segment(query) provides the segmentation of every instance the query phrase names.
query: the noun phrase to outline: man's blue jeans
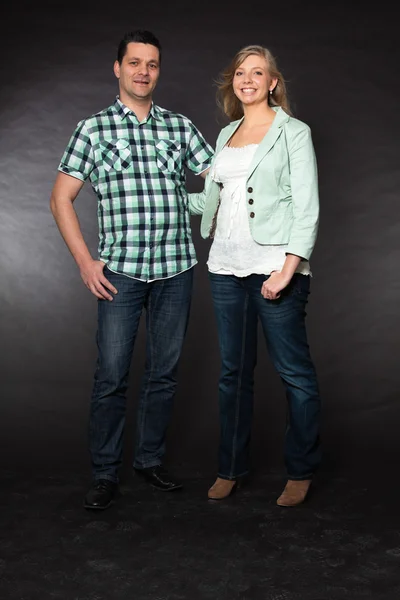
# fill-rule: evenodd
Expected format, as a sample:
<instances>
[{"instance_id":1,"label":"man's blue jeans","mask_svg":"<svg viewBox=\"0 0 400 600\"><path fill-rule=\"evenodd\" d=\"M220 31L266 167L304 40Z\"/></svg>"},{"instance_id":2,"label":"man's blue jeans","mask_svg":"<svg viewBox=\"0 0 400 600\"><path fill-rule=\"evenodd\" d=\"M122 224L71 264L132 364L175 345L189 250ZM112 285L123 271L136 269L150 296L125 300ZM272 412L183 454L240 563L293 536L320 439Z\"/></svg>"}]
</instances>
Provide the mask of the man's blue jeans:
<instances>
[{"instance_id":1,"label":"man's blue jeans","mask_svg":"<svg viewBox=\"0 0 400 600\"><path fill-rule=\"evenodd\" d=\"M289 479L301 480L311 478L320 462L319 427L320 401L316 374L309 350L305 325L305 309L309 292L310 277L298 274L294 275L289 285L277 300L265 300L261 294L261 287L266 278L262 275L252 275L242 278L230 275L221 275L209 273L216 316L221 357L221 370L219 386L220 420L219 476L226 479L234 479L248 473L248 456L253 410L253 379L257 356L257 320L260 319L271 359L285 386L288 405L288 415L285 439L285 463ZM264 386L264 396L268 399L268 382Z\"/></svg>"},{"instance_id":2,"label":"man's blue jeans","mask_svg":"<svg viewBox=\"0 0 400 600\"><path fill-rule=\"evenodd\" d=\"M165 450L165 435L170 419L176 385L176 374L189 316L193 276L193 268L171 278L145 283L113 272L105 268L105 275L118 291L111 302L106 300L98 300L98 328L97 335L98 357L91 403L89 437L92 462L93 478L118 481L118 469L121 463L126 406L126 393L133 349L142 310L146 308L146 362L138 409L136 445L134 467L145 468L161 464Z\"/></svg>"}]
</instances>

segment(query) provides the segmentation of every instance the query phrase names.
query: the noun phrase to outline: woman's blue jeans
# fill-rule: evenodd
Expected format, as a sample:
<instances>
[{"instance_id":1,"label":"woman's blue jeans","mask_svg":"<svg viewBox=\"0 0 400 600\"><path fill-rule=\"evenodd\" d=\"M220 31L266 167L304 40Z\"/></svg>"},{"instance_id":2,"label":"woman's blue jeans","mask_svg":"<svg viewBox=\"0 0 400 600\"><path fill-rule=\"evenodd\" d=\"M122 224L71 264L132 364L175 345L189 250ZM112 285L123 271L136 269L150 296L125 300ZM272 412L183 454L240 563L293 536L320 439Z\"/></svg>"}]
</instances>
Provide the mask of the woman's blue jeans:
<instances>
[{"instance_id":1,"label":"woman's blue jeans","mask_svg":"<svg viewBox=\"0 0 400 600\"><path fill-rule=\"evenodd\" d=\"M253 386L257 347L257 323L260 318L270 357L285 386L288 408L284 455L288 478L298 480L311 478L320 462L319 426L320 412L320 400L315 369L310 354L305 326L306 308L311 278L296 273L278 300L266 300L261 294L261 287L266 278L262 275L252 275L242 278L231 275L221 275L209 273L217 323L221 360L221 371L219 383L220 425L219 477L232 480L248 473L248 459L253 410ZM266 399L268 399L268 386L264 386Z\"/></svg>"}]
</instances>

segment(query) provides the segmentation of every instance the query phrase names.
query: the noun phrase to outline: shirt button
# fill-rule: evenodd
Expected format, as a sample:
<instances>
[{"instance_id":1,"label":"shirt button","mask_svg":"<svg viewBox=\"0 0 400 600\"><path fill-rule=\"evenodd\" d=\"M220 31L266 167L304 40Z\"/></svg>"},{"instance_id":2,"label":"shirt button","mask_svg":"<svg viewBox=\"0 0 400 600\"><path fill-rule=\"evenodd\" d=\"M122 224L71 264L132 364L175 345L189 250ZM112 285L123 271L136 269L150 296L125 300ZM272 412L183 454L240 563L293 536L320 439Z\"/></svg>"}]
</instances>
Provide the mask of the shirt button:
<instances>
[{"instance_id":1,"label":"shirt button","mask_svg":"<svg viewBox=\"0 0 400 600\"><path fill-rule=\"evenodd\" d=\"M250 218L254 218L255 217L255 213L253 212L250 213Z\"/></svg>"},{"instance_id":2,"label":"shirt button","mask_svg":"<svg viewBox=\"0 0 400 600\"><path fill-rule=\"evenodd\" d=\"M253 188L251 187L249 187L248 190L249 193L252 193L253 192Z\"/></svg>"},{"instance_id":3,"label":"shirt button","mask_svg":"<svg viewBox=\"0 0 400 600\"><path fill-rule=\"evenodd\" d=\"M253 199L249 199L248 202L251 206L252 205L254 201Z\"/></svg>"}]
</instances>

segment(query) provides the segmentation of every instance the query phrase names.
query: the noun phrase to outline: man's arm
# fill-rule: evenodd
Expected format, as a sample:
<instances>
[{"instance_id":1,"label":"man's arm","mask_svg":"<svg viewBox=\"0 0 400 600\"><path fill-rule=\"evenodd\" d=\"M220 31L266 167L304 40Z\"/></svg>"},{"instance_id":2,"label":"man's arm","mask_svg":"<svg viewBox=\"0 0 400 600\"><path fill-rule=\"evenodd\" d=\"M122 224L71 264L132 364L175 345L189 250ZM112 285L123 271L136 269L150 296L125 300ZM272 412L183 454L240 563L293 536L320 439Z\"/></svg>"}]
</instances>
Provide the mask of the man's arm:
<instances>
[{"instance_id":1,"label":"man's arm","mask_svg":"<svg viewBox=\"0 0 400 600\"><path fill-rule=\"evenodd\" d=\"M52 192L50 202L50 207L61 234L68 248L75 260L80 270L80 274L85 284L88 288L97 298L111 300L114 298L107 292L108 289L116 295L117 291L106 278L103 273L104 263L98 260L94 260L91 255L83 237L78 218L75 210L73 204L81 189L84 183L83 181L59 171Z\"/></svg>"}]
</instances>

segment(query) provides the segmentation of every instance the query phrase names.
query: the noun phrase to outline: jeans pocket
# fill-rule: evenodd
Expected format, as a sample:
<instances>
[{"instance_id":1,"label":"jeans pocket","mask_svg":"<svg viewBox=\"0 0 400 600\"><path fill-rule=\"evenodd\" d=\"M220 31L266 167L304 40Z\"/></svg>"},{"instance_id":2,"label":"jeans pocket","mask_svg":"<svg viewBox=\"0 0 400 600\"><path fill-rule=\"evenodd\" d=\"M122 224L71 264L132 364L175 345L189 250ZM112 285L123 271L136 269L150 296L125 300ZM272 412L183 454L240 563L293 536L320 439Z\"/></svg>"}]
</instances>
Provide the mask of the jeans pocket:
<instances>
[{"instance_id":1,"label":"jeans pocket","mask_svg":"<svg viewBox=\"0 0 400 600\"><path fill-rule=\"evenodd\" d=\"M292 278L291 282L288 287L289 288L289 294L293 294L307 298L310 291L310 276L306 275L295 273Z\"/></svg>"}]
</instances>

